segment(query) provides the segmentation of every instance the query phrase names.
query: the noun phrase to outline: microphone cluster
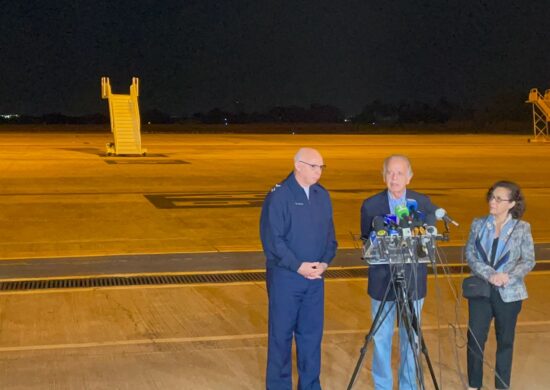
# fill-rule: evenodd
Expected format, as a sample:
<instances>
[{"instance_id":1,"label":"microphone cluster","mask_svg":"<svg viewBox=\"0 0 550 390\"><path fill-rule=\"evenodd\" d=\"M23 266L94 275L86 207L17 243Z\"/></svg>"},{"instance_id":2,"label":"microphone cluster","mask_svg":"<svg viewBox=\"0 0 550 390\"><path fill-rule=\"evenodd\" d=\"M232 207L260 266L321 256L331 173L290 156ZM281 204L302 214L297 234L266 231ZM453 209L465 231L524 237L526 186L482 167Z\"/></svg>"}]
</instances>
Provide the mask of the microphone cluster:
<instances>
[{"instance_id":1,"label":"microphone cluster","mask_svg":"<svg viewBox=\"0 0 550 390\"><path fill-rule=\"evenodd\" d=\"M392 247L396 246L404 248L410 246L415 249L416 255L419 259L428 256L428 245L432 239L437 239L437 228L434 226L428 226L425 221L425 216L418 208L418 202L414 199L407 199L406 205L398 205L394 210L394 214L388 214L374 217L372 222L373 230L370 234L368 247L372 250L378 247L386 252ZM412 237L418 237L414 241ZM390 248L386 247L388 244Z\"/></svg>"},{"instance_id":2,"label":"microphone cluster","mask_svg":"<svg viewBox=\"0 0 550 390\"><path fill-rule=\"evenodd\" d=\"M425 225L425 216L418 208L418 202L414 199L407 199L407 204L399 205L394 209L394 214L388 214L381 216L377 216L373 218L373 232L371 232L371 240L379 236L394 236L407 237L429 235L436 235L438 230L434 227Z\"/></svg>"},{"instance_id":3,"label":"microphone cluster","mask_svg":"<svg viewBox=\"0 0 550 390\"><path fill-rule=\"evenodd\" d=\"M394 209L394 213L374 217L372 221L372 230L369 237L364 237L363 258L371 264L389 264L393 262L399 263L399 259L405 262L423 262L427 259L431 262L434 258L435 240L448 240L448 234L438 234L437 227L426 224L426 215L419 210L417 201L413 199L407 199L405 204L399 205ZM459 225L449 217L444 209L437 209L434 214L438 220Z\"/></svg>"}]
</instances>

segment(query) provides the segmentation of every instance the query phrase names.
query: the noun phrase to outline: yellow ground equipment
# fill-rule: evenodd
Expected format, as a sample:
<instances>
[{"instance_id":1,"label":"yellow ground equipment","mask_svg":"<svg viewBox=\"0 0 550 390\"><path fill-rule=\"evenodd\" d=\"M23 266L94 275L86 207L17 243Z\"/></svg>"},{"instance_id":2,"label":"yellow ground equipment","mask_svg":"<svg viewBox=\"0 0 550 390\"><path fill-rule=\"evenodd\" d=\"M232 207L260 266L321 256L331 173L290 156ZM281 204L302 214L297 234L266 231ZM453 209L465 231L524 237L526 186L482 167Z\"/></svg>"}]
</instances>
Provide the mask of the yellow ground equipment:
<instances>
[{"instance_id":1,"label":"yellow ground equipment","mask_svg":"<svg viewBox=\"0 0 550 390\"><path fill-rule=\"evenodd\" d=\"M530 139L530 142L550 142L549 133L550 111L550 89L546 90L544 96L540 94L536 88L530 90L528 101L525 102L533 105L533 118L534 138Z\"/></svg>"},{"instance_id":2,"label":"yellow ground equipment","mask_svg":"<svg viewBox=\"0 0 550 390\"><path fill-rule=\"evenodd\" d=\"M102 99L107 99L109 103L109 107L111 128L114 138L114 143L107 143L107 155L145 155L146 149L141 149L141 127L138 101L139 89L139 78L133 77L129 95L117 94L112 94L111 89L110 82L108 77L102 77L101 81Z\"/></svg>"}]
</instances>

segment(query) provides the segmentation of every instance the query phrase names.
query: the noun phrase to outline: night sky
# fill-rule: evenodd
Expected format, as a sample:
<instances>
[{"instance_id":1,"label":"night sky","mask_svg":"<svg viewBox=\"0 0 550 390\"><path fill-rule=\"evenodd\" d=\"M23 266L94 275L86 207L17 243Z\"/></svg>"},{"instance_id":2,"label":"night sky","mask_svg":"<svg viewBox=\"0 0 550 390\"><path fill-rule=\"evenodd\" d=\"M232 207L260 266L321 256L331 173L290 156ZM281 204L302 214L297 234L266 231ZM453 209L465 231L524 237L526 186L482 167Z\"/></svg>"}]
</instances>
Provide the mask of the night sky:
<instances>
[{"instance_id":1,"label":"night sky","mask_svg":"<svg viewBox=\"0 0 550 390\"><path fill-rule=\"evenodd\" d=\"M235 100L246 111L263 110L279 105L299 105L307 107L312 103L333 104L347 114L355 114L374 99L390 102L420 100L432 102L442 97L463 105L480 106L496 95L523 91L526 99L530 88L550 89L550 0L505 0L485 1L463 0L352 0L348 1L254 0L216 1L108 0L39 0L0 1L0 112L14 112L34 115L51 112L75 115L107 111L107 104L100 99L100 76L110 76L114 93L127 93L133 74L141 79L141 107L158 109L176 115L187 115L216 107L235 111Z\"/></svg>"}]
</instances>

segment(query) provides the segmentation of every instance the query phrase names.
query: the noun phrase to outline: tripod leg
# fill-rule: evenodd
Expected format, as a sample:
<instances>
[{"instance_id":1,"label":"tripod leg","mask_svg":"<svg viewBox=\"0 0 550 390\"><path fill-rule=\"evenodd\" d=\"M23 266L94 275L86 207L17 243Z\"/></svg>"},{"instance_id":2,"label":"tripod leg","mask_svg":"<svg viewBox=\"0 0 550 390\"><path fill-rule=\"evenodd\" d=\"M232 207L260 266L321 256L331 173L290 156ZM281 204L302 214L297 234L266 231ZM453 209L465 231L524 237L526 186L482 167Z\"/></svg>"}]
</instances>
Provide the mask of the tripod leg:
<instances>
[{"instance_id":1,"label":"tripod leg","mask_svg":"<svg viewBox=\"0 0 550 390\"><path fill-rule=\"evenodd\" d=\"M387 301L385 296L378 309L373 320L371 327L368 333L365 337L365 341L360 351L360 355L349 383L347 389L348 390L352 389L357 379L360 370L364 362L366 356L367 348L368 344L373 340L374 335L387 316L390 311L394 309L394 303L384 314L384 308Z\"/></svg>"},{"instance_id":2,"label":"tripod leg","mask_svg":"<svg viewBox=\"0 0 550 390\"><path fill-rule=\"evenodd\" d=\"M424 354L426 362L428 366L432 380L435 390L439 390L439 388L435 374L430 358L428 352L428 350L424 341L423 336L421 339L421 349L423 354ZM421 337L420 334L419 337Z\"/></svg>"},{"instance_id":3,"label":"tripod leg","mask_svg":"<svg viewBox=\"0 0 550 390\"><path fill-rule=\"evenodd\" d=\"M414 303L411 301L409 301L409 306L412 313L412 324L415 332L421 345L421 350L424 356L429 369L433 384L435 390L439 390L439 388L436 377L434 369L430 359L427 347L418 322L418 318L414 309Z\"/></svg>"}]
</instances>

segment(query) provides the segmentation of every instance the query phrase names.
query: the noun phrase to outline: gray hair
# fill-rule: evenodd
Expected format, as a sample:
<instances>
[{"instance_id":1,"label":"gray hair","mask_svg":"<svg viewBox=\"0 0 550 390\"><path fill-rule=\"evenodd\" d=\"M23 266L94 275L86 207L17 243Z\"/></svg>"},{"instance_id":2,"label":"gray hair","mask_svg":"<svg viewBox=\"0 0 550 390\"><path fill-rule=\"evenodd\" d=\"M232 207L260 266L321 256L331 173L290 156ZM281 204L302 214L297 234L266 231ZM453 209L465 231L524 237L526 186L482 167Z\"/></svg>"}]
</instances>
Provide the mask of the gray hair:
<instances>
[{"instance_id":1,"label":"gray hair","mask_svg":"<svg viewBox=\"0 0 550 390\"><path fill-rule=\"evenodd\" d=\"M294 163L295 163L299 162L302 158L302 156L304 148L300 148L297 152L294 157Z\"/></svg>"},{"instance_id":2,"label":"gray hair","mask_svg":"<svg viewBox=\"0 0 550 390\"><path fill-rule=\"evenodd\" d=\"M411 164L409 159L407 156L399 154L394 154L389 156L384 160L382 174L384 178L385 178L387 171L387 167L389 163L392 159L396 159L396 158L404 160L407 164L409 177L413 177L413 172Z\"/></svg>"}]
</instances>

